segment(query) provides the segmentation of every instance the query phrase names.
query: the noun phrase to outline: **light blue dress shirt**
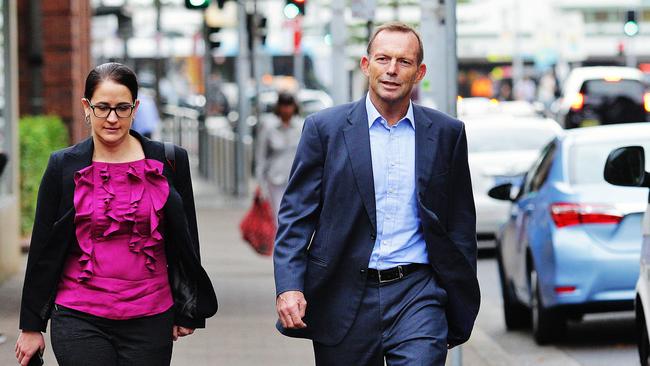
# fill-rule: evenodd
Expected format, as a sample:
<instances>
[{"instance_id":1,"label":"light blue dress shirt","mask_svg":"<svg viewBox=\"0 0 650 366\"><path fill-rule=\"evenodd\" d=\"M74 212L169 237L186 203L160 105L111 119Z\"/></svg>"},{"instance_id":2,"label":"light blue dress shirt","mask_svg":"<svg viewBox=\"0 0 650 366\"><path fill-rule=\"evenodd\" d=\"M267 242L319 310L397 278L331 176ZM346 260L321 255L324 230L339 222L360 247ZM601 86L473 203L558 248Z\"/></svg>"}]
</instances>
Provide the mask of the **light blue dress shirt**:
<instances>
[{"instance_id":1,"label":"light blue dress shirt","mask_svg":"<svg viewBox=\"0 0 650 366\"><path fill-rule=\"evenodd\" d=\"M424 239L419 216L416 194L415 159L415 127L412 102L410 103L406 116L392 126L381 116L367 95L366 102L369 130L376 205L377 234L375 244L370 258L369 267L381 270L404 264L417 263L428 263L427 249Z\"/></svg>"}]
</instances>

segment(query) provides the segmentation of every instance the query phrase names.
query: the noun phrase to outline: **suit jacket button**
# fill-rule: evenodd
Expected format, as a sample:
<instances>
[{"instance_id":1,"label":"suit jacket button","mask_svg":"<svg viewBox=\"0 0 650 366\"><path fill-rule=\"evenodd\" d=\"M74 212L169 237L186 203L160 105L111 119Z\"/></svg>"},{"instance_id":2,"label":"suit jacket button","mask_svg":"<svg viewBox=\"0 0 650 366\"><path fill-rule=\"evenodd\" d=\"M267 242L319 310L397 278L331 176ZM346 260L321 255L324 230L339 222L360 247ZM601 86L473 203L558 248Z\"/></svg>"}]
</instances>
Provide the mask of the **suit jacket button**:
<instances>
[{"instance_id":1,"label":"suit jacket button","mask_svg":"<svg viewBox=\"0 0 650 366\"><path fill-rule=\"evenodd\" d=\"M371 240L375 240L376 238L376 234L372 233L370 236Z\"/></svg>"},{"instance_id":2,"label":"suit jacket button","mask_svg":"<svg viewBox=\"0 0 650 366\"><path fill-rule=\"evenodd\" d=\"M362 275L366 273L366 269L362 269L364 268L360 269L360 274L362 274Z\"/></svg>"}]
</instances>

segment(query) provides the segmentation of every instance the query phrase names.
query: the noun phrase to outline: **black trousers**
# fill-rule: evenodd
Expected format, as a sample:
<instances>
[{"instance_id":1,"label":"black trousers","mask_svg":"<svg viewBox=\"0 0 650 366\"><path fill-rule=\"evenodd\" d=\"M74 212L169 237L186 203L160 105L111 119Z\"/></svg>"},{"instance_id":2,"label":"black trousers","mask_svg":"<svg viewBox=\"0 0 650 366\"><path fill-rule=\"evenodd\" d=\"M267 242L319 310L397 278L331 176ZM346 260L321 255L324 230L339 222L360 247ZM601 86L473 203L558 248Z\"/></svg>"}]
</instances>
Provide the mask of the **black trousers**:
<instances>
[{"instance_id":1,"label":"black trousers","mask_svg":"<svg viewBox=\"0 0 650 366\"><path fill-rule=\"evenodd\" d=\"M127 320L111 320L55 305L51 318L51 338L53 351L60 366L85 366L89 365L100 366L162 366L170 364L173 344L172 338L173 316L173 308L157 315Z\"/></svg>"}]
</instances>

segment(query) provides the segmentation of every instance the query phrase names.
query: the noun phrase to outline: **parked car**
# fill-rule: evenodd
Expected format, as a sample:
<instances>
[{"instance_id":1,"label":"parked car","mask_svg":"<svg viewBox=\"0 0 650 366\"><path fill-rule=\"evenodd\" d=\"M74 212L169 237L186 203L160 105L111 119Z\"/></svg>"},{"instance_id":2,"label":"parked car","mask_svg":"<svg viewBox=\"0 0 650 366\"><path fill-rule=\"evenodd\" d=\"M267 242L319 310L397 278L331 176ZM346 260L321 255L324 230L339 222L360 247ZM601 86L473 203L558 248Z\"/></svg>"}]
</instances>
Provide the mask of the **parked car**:
<instances>
[{"instance_id":1,"label":"parked car","mask_svg":"<svg viewBox=\"0 0 650 366\"><path fill-rule=\"evenodd\" d=\"M497 235L497 255L507 329L523 328L532 322L533 336L537 343L544 344L564 335L567 319L580 320L585 313L633 309L635 283L639 273L638 263L641 245L641 234L639 227L647 196L646 190L635 187L616 187L605 182L602 168L609 152L615 148L628 145L645 145L650 143L650 124L637 123L593 127L570 130L547 145L526 176L522 185L513 191L511 182L494 187L488 194L494 198L513 201L509 219Z\"/></svg>"},{"instance_id":2,"label":"parked car","mask_svg":"<svg viewBox=\"0 0 650 366\"><path fill-rule=\"evenodd\" d=\"M507 202L497 200L488 196L488 192L494 185L506 182L518 183L535 160L544 146L563 131L561 127L553 120L535 117L517 118L506 115L488 115L484 116L473 116L465 118L468 143L469 162L477 217L477 233L479 240L479 248L486 249L493 247L493 240L500 225L508 219L509 206Z\"/></svg>"},{"instance_id":3,"label":"parked car","mask_svg":"<svg viewBox=\"0 0 650 366\"><path fill-rule=\"evenodd\" d=\"M511 116L520 117L544 117L544 105L538 102L532 103L526 101L520 100L515 101L499 101L497 108L499 113Z\"/></svg>"},{"instance_id":4,"label":"parked car","mask_svg":"<svg viewBox=\"0 0 650 366\"><path fill-rule=\"evenodd\" d=\"M558 120L566 129L589 126L617 123L648 121L648 113L650 109L650 95L646 91L642 72L635 68L612 66L597 66L595 67L581 67L573 69L568 76L563 88L561 98L558 104Z\"/></svg>"},{"instance_id":5,"label":"parked car","mask_svg":"<svg viewBox=\"0 0 650 366\"><path fill-rule=\"evenodd\" d=\"M641 366L650 365L650 351L649 330L650 318L645 314L650 314L650 204L648 204L642 223L643 242L641 252L639 276L636 283L635 306L635 314L638 350ZM610 153L605 165L605 178L609 183L620 186L643 187L650 187L650 176L643 146L627 146L615 150Z\"/></svg>"}]
</instances>

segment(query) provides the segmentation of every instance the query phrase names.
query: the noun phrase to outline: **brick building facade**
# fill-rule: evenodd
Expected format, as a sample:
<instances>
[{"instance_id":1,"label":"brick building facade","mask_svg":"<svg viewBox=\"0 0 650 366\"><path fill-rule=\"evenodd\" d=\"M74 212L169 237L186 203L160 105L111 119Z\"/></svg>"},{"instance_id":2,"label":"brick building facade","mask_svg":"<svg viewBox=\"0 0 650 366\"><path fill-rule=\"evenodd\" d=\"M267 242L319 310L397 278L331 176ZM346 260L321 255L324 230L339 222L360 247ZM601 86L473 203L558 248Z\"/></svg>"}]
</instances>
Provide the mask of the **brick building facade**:
<instances>
[{"instance_id":1,"label":"brick building facade","mask_svg":"<svg viewBox=\"0 0 650 366\"><path fill-rule=\"evenodd\" d=\"M88 129L83 125L81 101L85 79L90 67L90 52L91 38L90 31L91 9L89 0L62 0L50 1L28 0L18 2L19 55L20 115L33 114L53 114L62 117L69 129L72 143L77 142L88 136Z\"/></svg>"}]
</instances>

